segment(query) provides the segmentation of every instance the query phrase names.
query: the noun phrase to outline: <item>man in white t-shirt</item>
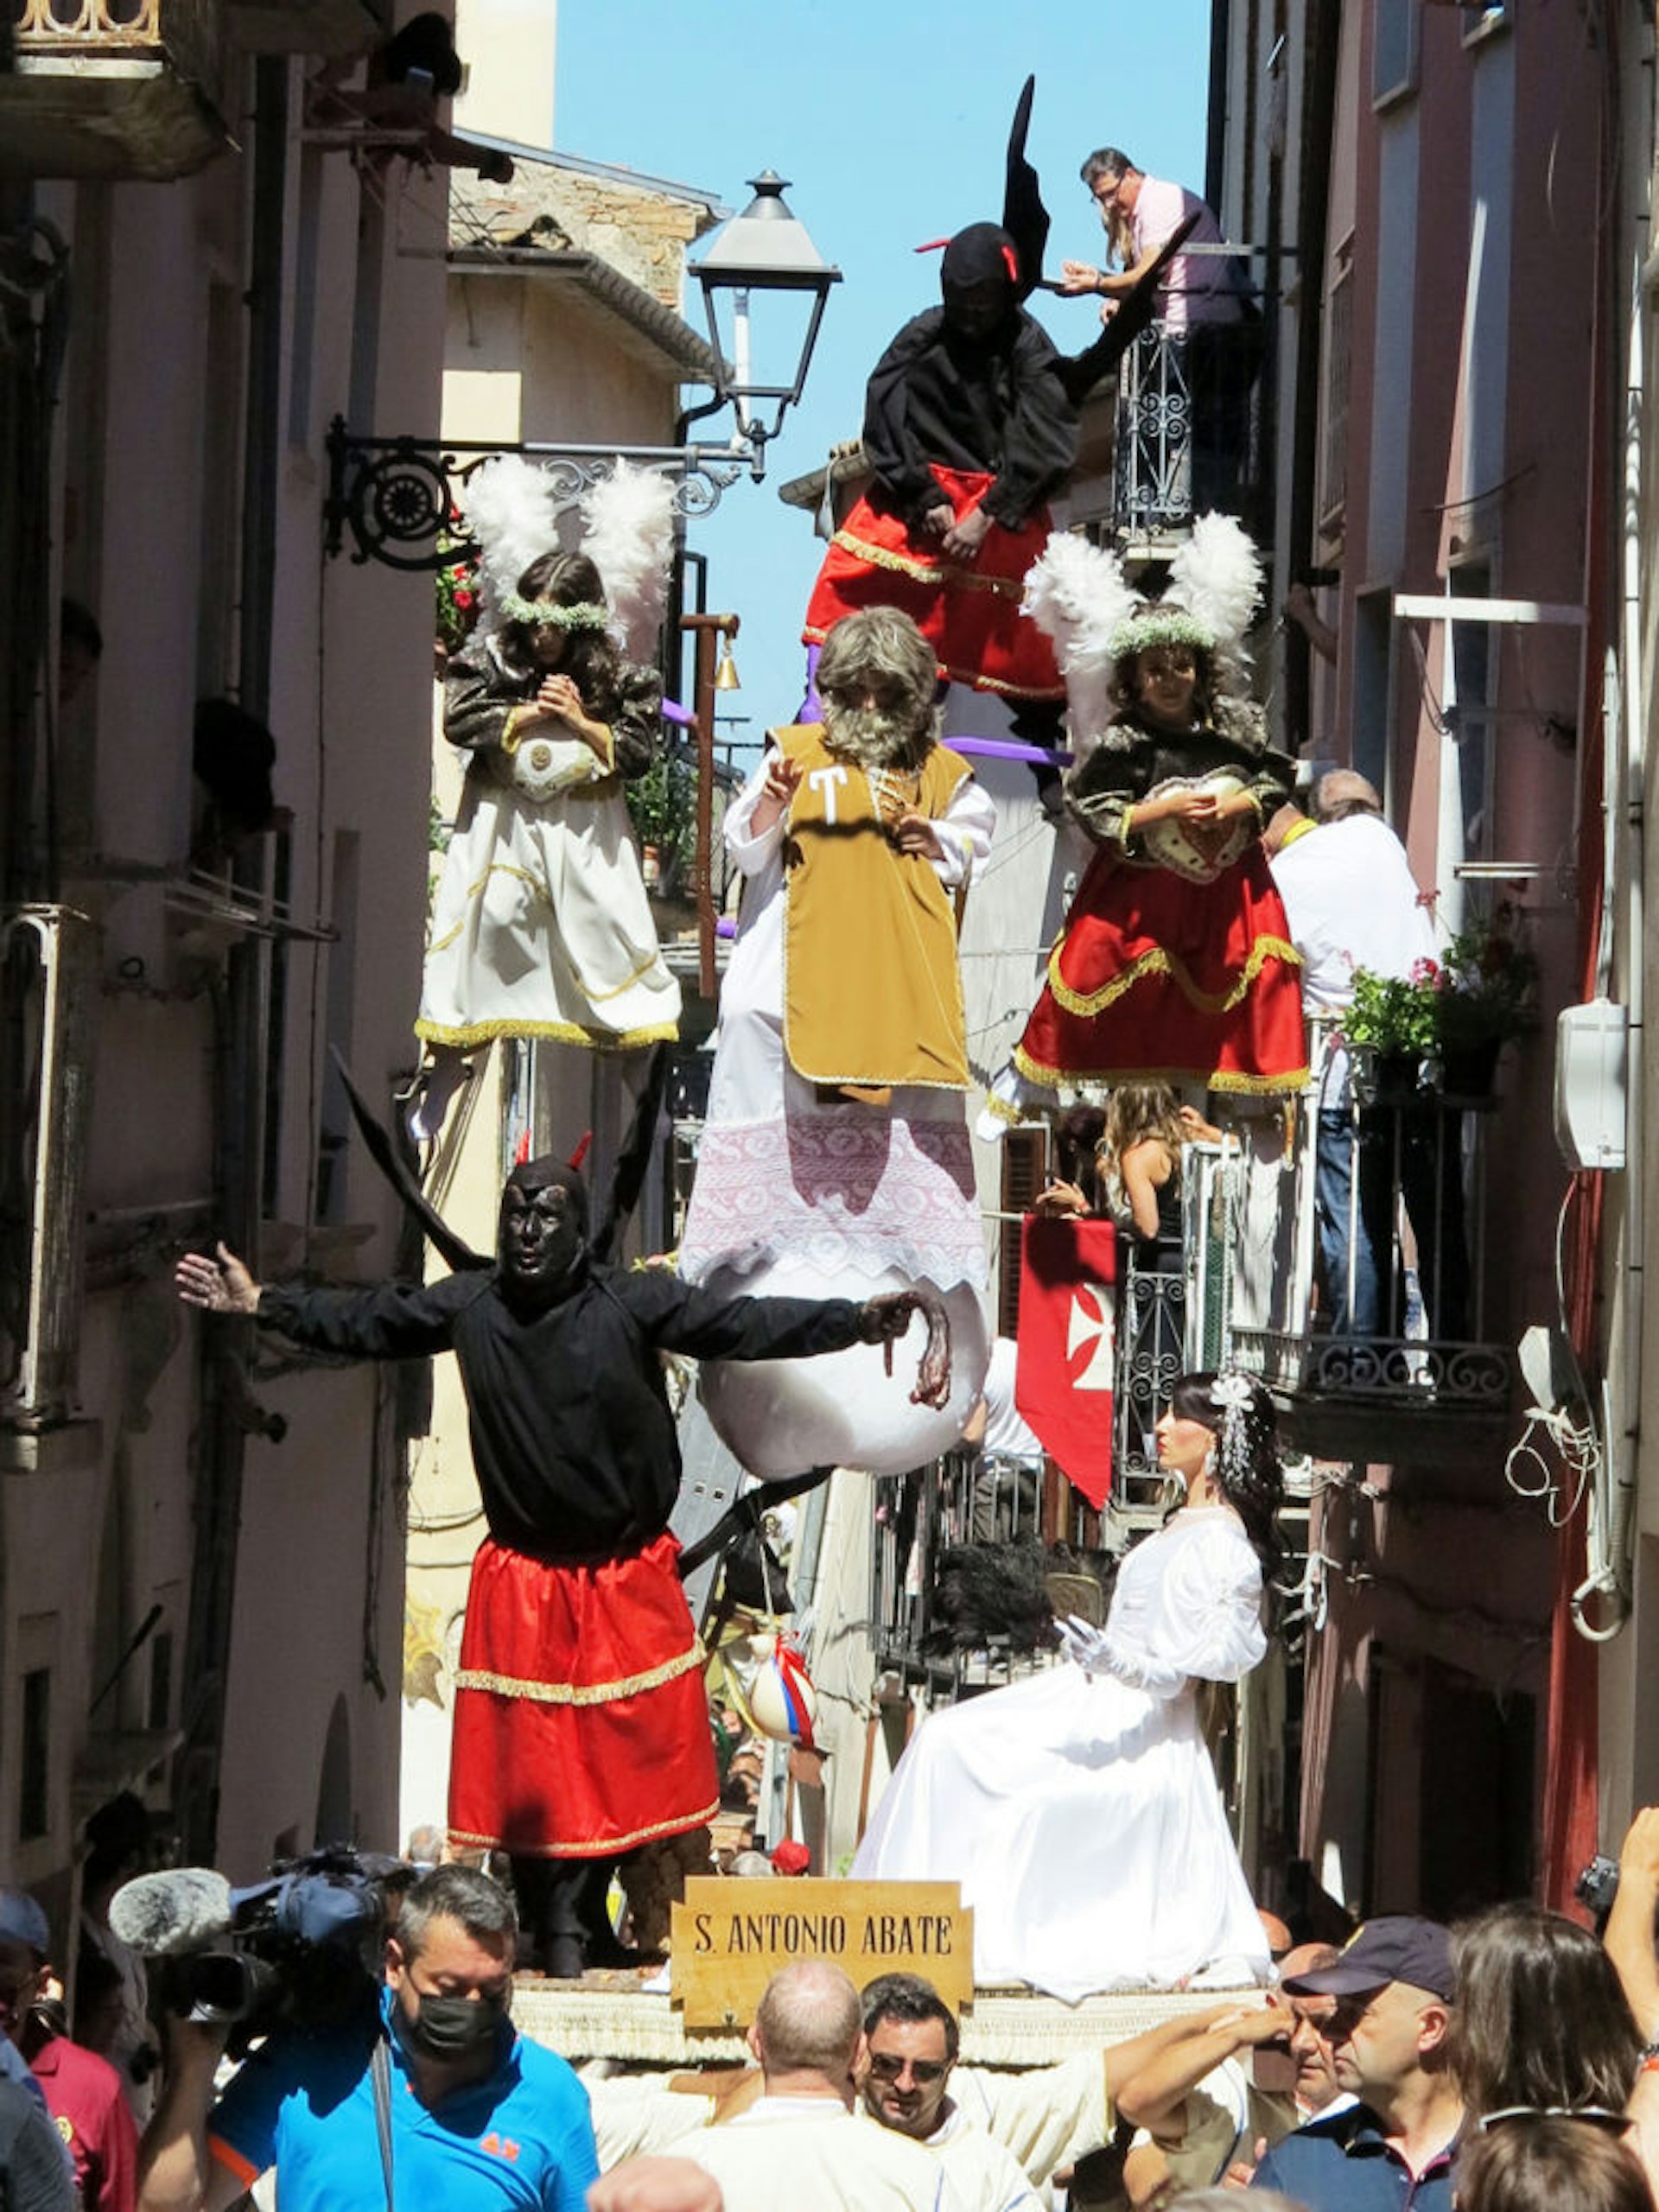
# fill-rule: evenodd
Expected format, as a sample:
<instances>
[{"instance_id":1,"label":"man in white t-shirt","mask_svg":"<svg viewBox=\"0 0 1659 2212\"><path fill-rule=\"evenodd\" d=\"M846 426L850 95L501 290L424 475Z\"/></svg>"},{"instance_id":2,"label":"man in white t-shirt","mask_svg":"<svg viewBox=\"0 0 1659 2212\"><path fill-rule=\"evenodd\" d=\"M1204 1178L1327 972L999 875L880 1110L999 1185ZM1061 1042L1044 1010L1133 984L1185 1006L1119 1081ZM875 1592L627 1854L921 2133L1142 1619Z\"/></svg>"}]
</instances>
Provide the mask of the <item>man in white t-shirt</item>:
<instances>
[{"instance_id":1,"label":"man in white t-shirt","mask_svg":"<svg viewBox=\"0 0 1659 2212\"><path fill-rule=\"evenodd\" d=\"M901 2133L865 2124L855 2113L855 2081L867 2057L858 1993L845 1974L826 1961L804 1960L774 1974L760 2003L748 2039L763 2074L763 2094L739 2117L689 2137L678 2149L718 2182L727 2212L771 2212L785 2202L792 2212L969 2212L938 2158Z\"/></svg>"},{"instance_id":2,"label":"man in white t-shirt","mask_svg":"<svg viewBox=\"0 0 1659 2212\"><path fill-rule=\"evenodd\" d=\"M1309 1014L1338 1018L1352 1003L1356 969L1401 979L1436 952L1433 927L1402 842L1382 817L1378 795L1366 779L1351 770L1333 770L1320 779L1314 793L1314 823L1274 823L1268 837L1272 868L1302 964L1304 1003ZM1455 1164L1442 1179L1421 1115L1402 1115L1399 1126L1352 1111L1348 1053L1338 1046L1328 1058L1320 1095L1317 1141L1316 1208L1332 1334L1370 1338L1395 1332L1384 1324L1394 1225L1393 1173L1396 1151L1403 1193L1420 1249L1420 1268L1432 1282L1433 1269L1424 1263L1440 1248L1443 1296L1448 1321L1463 1312L1467 1268Z\"/></svg>"}]
</instances>

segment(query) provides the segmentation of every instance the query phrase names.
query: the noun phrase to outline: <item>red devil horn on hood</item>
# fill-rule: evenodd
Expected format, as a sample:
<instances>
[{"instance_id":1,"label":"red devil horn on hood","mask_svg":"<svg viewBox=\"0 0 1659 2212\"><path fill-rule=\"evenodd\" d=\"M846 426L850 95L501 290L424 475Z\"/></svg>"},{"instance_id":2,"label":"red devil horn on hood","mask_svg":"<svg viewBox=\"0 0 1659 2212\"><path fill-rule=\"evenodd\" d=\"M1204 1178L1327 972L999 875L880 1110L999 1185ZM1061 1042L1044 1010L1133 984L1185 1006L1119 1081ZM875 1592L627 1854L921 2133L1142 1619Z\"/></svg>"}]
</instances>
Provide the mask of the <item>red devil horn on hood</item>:
<instances>
[{"instance_id":1,"label":"red devil horn on hood","mask_svg":"<svg viewBox=\"0 0 1659 2212\"><path fill-rule=\"evenodd\" d=\"M582 1135L566 1164L574 1171L579 1171L582 1166L591 1145L593 1133L590 1129Z\"/></svg>"}]
</instances>

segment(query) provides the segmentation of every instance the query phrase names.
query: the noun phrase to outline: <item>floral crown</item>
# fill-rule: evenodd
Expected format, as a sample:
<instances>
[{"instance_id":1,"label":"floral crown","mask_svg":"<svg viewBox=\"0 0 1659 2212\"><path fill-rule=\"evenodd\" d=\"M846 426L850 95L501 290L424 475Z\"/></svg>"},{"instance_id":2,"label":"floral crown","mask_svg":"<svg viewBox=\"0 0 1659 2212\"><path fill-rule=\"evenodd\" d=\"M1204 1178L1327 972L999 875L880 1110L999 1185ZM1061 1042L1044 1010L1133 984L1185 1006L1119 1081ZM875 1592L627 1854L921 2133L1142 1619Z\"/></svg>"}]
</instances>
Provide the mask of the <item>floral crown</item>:
<instances>
[{"instance_id":1,"label":"floral crown","mask_svg":"<svg viewBox=\"0 0 1659 2212\"><path fill-rule=\"evenodd\" d=\"M547 599L527 600L516 591L505 594L500 603L504 620L531 626L550 626L568 630L601 631L609 627L609 613L604 606L591 602L567 604Z\"/></svg>"},{"instance_id":2,"label":"floral crown","mask_svg":"<svg viewBox=\"0 0 1659 2212\"><path fill-rule=\"evenodd\" d=\"M1182 644L1212 651L1217 642L1212 629L1182 607L1166 605L1142 607L1112 629L1107 641L1107 652L1114 660L1136 655L1155 646Z\"/></svg>"}]
</instances>

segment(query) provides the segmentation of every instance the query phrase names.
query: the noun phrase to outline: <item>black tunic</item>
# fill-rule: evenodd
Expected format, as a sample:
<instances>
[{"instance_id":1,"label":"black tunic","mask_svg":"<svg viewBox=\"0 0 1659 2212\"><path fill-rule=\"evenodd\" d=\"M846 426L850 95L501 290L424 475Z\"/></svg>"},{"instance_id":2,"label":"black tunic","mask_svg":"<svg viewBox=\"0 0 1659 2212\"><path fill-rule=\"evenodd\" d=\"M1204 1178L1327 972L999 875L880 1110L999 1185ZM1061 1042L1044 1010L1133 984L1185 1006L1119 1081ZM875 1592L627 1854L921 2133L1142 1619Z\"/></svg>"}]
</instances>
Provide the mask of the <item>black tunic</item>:
<instances>
[{"instance_id":1,"label":"black tunic","mask_svg":"<svg viewBox=\"0 0 1659 2212\"><path fill-rule=\"evenodd\" d=\"M1060 358L1044 331L1027 315L1017 313L988 340L974 340L948 327L943 308L918 315L899 332L877 365L868 382L862 445L877 481L870 494L872 505L916 524L943 497L927 464L990 474L995 480L982 503L993 521L1012 531L1020 528L1067 474L1075 461L1078 431L1077 410L1062 383Z\"/></svg>"},{"instance_id":2,"label":"black tunic","mask_svg":"<svg viewBox=\"0 0 1659 2212\"><path fill-rule=\"evenodd\" d=\"M843 1349L857 1340L860 1306L846 1300L721 1298L688 1286L666 1270L625 1272L583 1261L570 1292L550 1308L527 1318L507 1304L499 1272L458 1274L427 1286L390 1283L363 1289L266 1288L257 1318L303 1345L370 1357L414 1357L454 1349L467 1398L473 1457L490 1534L503 1546L557 1563L616 1557L647 1544L666 1528L681 1479L677 1434L658 1351L679 1351L698 1358L751 1359L809 1356Z\"/></svg>"}]
</instances>

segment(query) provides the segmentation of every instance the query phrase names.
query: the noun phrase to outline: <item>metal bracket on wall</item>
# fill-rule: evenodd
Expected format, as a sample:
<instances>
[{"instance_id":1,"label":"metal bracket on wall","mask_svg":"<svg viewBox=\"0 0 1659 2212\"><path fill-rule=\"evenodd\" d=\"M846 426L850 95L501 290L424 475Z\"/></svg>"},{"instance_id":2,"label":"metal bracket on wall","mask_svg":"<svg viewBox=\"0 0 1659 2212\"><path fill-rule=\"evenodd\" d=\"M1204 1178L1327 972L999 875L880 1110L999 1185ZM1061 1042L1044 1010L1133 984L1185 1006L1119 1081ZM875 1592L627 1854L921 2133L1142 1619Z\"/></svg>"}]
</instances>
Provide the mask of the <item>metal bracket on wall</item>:
<instances>
[{"instance_id":1,"label":"metal bracket on wall","mask_svg":"<svg viewBox=\"0 0 1659 2212\"><path fill-rule=\"evenodd\" d=\"M692 446L656 448L476 442L403 436L378 438L356 435L336 416L327 433L328 490L324 506L325 552L334 558L351 540L351 561L359 565L372 561L407 571L435 571L477 551L466 530L461 510L466 478L486 459L513 453L542 464L554 480L556 513L565 512L612 472L619 458L672 480L676 514L687 518L710 513L751 461L742 448Z\"/></svg>"}]
</instances>

